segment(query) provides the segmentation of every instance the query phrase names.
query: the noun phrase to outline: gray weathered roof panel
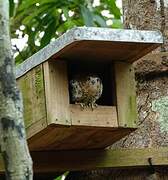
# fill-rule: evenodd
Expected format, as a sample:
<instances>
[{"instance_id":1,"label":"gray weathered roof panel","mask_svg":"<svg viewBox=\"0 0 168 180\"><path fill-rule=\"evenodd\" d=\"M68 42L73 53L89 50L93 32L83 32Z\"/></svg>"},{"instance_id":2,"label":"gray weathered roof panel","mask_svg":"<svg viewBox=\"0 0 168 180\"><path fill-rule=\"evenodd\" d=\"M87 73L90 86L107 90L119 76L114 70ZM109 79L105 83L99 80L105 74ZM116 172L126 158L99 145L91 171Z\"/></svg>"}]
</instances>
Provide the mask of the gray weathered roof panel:
<instances>
[{"instance_id":1,"label":"gray weathered roof panel","mask_svg":"<svg viewBox=\"0 0 168 180\"><path fill-rule=\"evenodd\" d=\"M138 44L136 43L143 44L149 44L147 45L152 47L145 53L146 54L151 50L157 47L159 43L160 44L163 43L163 39L162 34L158 31L146 31L134 30L114 29L106 28L84 27L78 27L70 30L51 43L29 58L21 64L16 68L16 78L20 77L33 68L49 59L51 57L56 55L60 53L60 51L69 47L77 42L81 42L85 41L94 42L92 41L99 42L108 42L114 45L114 43L129 43ZM156 43L156 47L152 46ZM135 59L138 59L138 55L137 58ZM126 44L124 45L127 46Z\"/></svg>"}]
</instances>

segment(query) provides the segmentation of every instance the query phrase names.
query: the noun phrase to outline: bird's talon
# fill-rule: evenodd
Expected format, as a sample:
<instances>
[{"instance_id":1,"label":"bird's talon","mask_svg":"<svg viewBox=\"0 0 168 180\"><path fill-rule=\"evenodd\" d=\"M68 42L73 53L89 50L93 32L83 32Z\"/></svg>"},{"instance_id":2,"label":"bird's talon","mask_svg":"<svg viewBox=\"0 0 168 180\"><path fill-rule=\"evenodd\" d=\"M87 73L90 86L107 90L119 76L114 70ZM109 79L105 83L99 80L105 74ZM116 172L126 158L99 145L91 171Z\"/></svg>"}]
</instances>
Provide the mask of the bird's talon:
<instances>
[{"instance_id":1,"label":"bird's talon","mask_svg":"<svg viewBox=\"0 0 168 180\"><path fill-rule=\"evenodd\" d=\"M95 103L91 103L90 106L92 110L92 111L99 106Z\"/></svg>"},{"instance_id":2,"label":"bird's talon","mask_svg":"<svg viewBox=\"0 0 168 180\"><path fill-rule=\"evenodd\" d=\"M98 106L99 105L95 103L94 105L96 109Z\"/></svg>"},{"instance_id":3,"label":"bird's talon","mask_svg":"<svg viewBox=\"0 0 168 180\"><path fill-rule=\"evenodd\" d=\"M84 106L86 106L82 103L75 102L75 104L80 106L82 111L83 109L84 111Z\"/></svg>"},{"instance_id":4,"label":"bird's talon","mask_svg":"<svg viewBox=\"0 0 168 180\"><path fill-rule=\"evenodd\" d=\"M94 104L91 104L91 108L93 112L94 109Z\"/></svg>"},{"instance_id":5,"label":"bird's talon","mask_svg":"<svg viewBox=\"0 0 168 180\"><path fill-rule=\"evenodd\" d=\"M99 106L95 103L90 103L84 104L86 103L81 103L77 102L79 103L76 102L75 104L80 105L82 111L87 108L91 108L92 111L96 108Z\"/></svg>"},{"instance_id":6,"label":"bird's talon","mask_svg":"<svg viewBox=\"0 0 168 180\"><path fill-rule=\"evenodd\" d=\"M83 103L80 103L81 110L83 111L85 106Z\"/></svg>"}]
</instances>

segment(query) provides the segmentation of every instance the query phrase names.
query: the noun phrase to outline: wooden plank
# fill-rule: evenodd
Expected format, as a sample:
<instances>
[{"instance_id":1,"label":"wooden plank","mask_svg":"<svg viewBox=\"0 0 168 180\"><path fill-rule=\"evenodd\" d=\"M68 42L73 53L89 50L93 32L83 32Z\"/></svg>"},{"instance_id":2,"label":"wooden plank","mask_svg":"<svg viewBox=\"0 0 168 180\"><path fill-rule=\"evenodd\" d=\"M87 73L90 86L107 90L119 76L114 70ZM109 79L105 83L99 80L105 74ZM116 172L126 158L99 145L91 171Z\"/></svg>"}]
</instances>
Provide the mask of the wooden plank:
<instances>
[{"instance_id":1,"label":"wooden plank","mask_svg":"<svg viewBox=\"0 0 168 180\"><path fill-rule=\"evenodd\" d=\"M154 166L163 166L168 165L168 148L148 148L144 149L134 149L112 150L100 150L78 151L72 151L38 152L32 152L32 156L34 160L34 163L35 171L41 172L42 171L47 172L62 171L85 170L101 168L123 168L142 167L149 166L148 158L152 158L152 162Z\"/></svg>"},{"instance_id":2,"label":"wooden plank","mask_svg":"<svg viewBox=\"0 0 168 180\"><path fill-rule=\"evenodd\" d=\"M72 47L67 50L65 47L59 57L58 57L56 53L55 57L62 59L70 61L74 61L74 59L77 63L80 59L80 62L87 62L85 61L94 62L102 62L102 61L107 63L117 61L129 62L132 63L145 55L158 47L158 45L156 44L147 43L125 42L124 43L120 42L100 41L95 41L85 40L79 42Z\"/></svg>"},{"instance_id":3,"label":"wooden plank","mask_svg":"<svg viewBox=\"0 0 168 180\"><path fill-rule=\"evenodd\" d=\"M69 107L69 97L68 84L67 67L66 62L57 60L56 61L52 60L54 61L49 61L43 64L44 70L45 91L46 95L46 101L47 115L47 119L48 125L54 123L54 124L69 125L71 124L70 118Z\"/></svg>"},{"instance_id":4,"label":"wooden plank","mask_svg":"<svg viewBox=\"0 0 168 180\"><path fill-rule=\"evenodd\" d=\"M110 150L112 149L104 150L96 150L74 151L51 151L31 152L33 160L34 170L35 173L53 173L61 171L87 170L95 169L100 168L132 168L149 167L148 158L152 158L152 162L153 166L168 166L168 147L161 147L159 148L155 148L133 149L124 149ZM0 156L0 174L4 173L4 167L3 165L2 156Z\"/></svg>"},{"instance_id":5,"label":"wooden plank","mask_svg":"<svg viewBox=\"0 0 168 180\"><path fill-rule=\"evenodd\" d=\"M32 138L28 139L28 142L30 150L34 151L51 150L60 150L89 149L93 149L104 148L111 145L117 141L118 140L127 135L133 131L133 129L128 128L98 127L76 126L57 126L51 125L53 126L49 126L44 130L38 133L34 136Z\"/></svg>"},{"instance_id":6,"label":"wooden plank","mask_svg":"<svg viewBox=\"0 0 168 180\"><path fill-rule=\"evenodd\" d=\"M85 126L105 127L118 127L117 116L116 107L114 106L99 106L92 111L93 110L89 109L82 110L80 106L78 105L71 104L70 106L70 110L71 114L70 114L72 122L72 125Z\"/></svg>"},{"instance_id":7,"label":"wooden plank","mask_svg":"<svg viewBox=\"0 0 168 180\"><path fill-rule=\"evenodd\" d=\"M42 119L41 119L38 121L37 121L30 126L26 128L27 139L31 138L31 137L39 132L44 130L47 126L46 117Z\"/></svg>"},{"instance_id":8,"label":"wooden plank","mask_svg":"<svg viewBox=\"0 0 168 180\"><path fill-rule=\"evenodd\" d=\"M19 86L23 96L24 110L24 115L25 125L27 129L31 129L31 132L28 132L28 136L30 137L36 133L39 132L40 129L43 129L43 126L46 127L46 112L44 90L43 71L42 65L40 65L30 71L24 76L16 80ZM38 124L41 124L42 128L33 128L33 131L32 128L33 124L36 124L38 121ZM42 121L42 122L39 121L43 120Z\"/></svg>"},{"instance_id":9,"label":"wooden plank","mask_svg":"<svg viewBox=\"0 0 168 180\"><path fill-rule=\"evenodd\" d=\"M122 62L116 62L115 65L116 88L117 106L118 119L118 123L120 127L132 127L132 128L136 127L137 115L136 95L135 79L134 74L134 70L131 64Z\"/></svg>"}]
</instances>

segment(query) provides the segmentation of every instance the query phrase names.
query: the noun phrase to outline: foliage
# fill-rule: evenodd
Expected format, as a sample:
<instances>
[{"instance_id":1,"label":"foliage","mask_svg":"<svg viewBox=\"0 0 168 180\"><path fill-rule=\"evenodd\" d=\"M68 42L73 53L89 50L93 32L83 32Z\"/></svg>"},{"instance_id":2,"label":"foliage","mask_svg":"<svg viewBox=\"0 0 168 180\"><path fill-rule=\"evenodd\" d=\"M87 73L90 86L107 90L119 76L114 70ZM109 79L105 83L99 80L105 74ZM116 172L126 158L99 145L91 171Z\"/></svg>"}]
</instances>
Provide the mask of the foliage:
<instances>
[{"instance_id":1,"label":"foliage","mask_svg":"<svg viewBox=\"0 0 168 180\"><path fill-rule=\"evenodd\" d=\"M62 180L66 178L69 173L68 171L66 172L62 175L61 175L54 179L55 180Z\"/></svg>"},{"instance_id":2,"label":"foliage","mask_svg":"<svg viewBox=\"0 0 168 180\"><path fill-rule=\"evenodd\" d=\"M109 27L121 28L122 24L120 19L121 15L120 10L116 5L115 0L100 0L100 4L96 6L93 5L94 0L19 0L17 4L12 0L10 0L11 29L13 39L19 37L15 33L18 28L19 30L21 25L24 25L25 28L21 30L23 32L22 36L28 35L28 43L27 41L28 46L23 49L16 58L16 64L21 62L45 46L52 40L53 40L69 29L76 26L96 26L107 27L106 21L112 18L113 22ZM110 15L108 18L102 15L102 10L108 10Z\"/></svg>"}]
</instances>

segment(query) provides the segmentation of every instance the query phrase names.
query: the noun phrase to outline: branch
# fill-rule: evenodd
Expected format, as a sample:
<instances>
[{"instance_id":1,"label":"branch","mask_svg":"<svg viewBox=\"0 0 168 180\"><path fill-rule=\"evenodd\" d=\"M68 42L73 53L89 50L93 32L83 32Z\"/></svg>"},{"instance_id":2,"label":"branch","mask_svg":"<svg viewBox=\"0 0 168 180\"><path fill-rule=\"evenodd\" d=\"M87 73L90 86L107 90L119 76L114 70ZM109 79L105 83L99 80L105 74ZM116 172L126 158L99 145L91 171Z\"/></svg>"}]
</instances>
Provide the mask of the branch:
<instances>
[{"instance_id":1,"label":"branch","mask_svg":"<svg viewBox=\"0 0 168 180\"><path fill-rule=\"evenodd\" d=\"M32 161L28 149L25 132L24 126L23 115L23 110L22 99L19 90L17 89L14 70L14 61L12 57L12 53L10 37L9 26L9 1L0 0L0 59L0 116L0 149L3 157L6 173L6 180L32 180Z\"/></svg>"}]
</instances>

